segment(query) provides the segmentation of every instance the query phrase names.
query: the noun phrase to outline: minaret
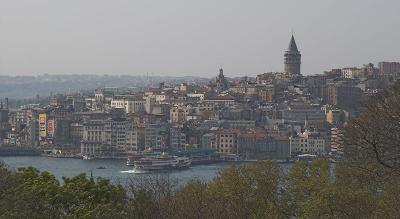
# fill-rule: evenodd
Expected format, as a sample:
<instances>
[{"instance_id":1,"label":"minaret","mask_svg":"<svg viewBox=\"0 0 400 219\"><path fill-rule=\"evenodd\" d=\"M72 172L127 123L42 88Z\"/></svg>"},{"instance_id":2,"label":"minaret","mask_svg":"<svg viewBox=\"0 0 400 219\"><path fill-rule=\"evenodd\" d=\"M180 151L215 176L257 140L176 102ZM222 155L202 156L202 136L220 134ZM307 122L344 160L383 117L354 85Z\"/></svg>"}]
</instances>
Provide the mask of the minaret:
<instances>
[{"instance_id":1,"label":"minaret","mask_svg":"<svg viewBox=\"0 0 400 219\"><path fill-rule=\"evenodd\" d=\"M288 50L285 52L284 57L284 71L293 75L301 75L300 64L301 66L301 55L298 50L293 34L292 36L289 45Z\"/></svg>"}]
</instances>

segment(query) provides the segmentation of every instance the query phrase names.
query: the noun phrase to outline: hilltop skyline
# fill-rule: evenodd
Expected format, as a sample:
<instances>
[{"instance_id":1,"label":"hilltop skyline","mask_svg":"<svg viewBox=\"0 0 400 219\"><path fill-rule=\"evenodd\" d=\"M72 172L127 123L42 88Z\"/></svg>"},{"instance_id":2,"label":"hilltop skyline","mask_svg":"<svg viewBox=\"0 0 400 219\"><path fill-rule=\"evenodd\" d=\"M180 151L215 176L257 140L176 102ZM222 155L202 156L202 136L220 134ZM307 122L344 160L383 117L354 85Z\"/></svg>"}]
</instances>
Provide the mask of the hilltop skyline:
<instances>
[{"instance_id":1,"label":"hilltop skyline","mask_svg":"<svg viewBox=\"0 0 400 219\"><path fill-rule=\"evenodd\" d=\"M289 42L292 30L302 56L301 72L305 75L318 74L335 67L360 66L369 62L376 63L383 61L400 61L400 45L395 43L400 36L400 32L395 29L400 23L395 17L400 4L396 1L385 1L385 5L376 1L326 1L322 2L315 0L305 2L281 1L257 1L245 2L224 0L216 2L212 1L188 2L175 0L166 2L161 1L143 2L122 1L114 2L99 0L54 2L45 0L16 2L4 0L0 11L0 75L76 74L116 74L145 75L146 73L163 76L190 76L211 77L216 74L218 68L223 67L228 77L243 75L253 76L265 72L284 71L283 56Z\"/></svg>"}]
</instances>

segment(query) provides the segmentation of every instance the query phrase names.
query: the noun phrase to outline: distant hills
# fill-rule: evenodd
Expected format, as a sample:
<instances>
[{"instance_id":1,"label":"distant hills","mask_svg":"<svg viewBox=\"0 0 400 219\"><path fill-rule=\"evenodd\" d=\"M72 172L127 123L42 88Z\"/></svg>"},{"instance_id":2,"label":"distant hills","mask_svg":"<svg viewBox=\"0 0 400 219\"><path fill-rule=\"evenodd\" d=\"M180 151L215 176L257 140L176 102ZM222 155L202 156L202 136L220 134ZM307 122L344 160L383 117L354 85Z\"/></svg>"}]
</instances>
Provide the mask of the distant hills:
<instances>
[{"instance_id":1,"label":"distant hills","mask_svg":"<svg viewBox=\"0 0 400 219\"><path fill-rule=\"evenodd\" d=\"M38 96L49 96L50 94L63 93L71 93L83 91L89 91L103 87L136 87L140 88L152 86L158 86L159 82L164 82L167 84L192 83L203 84L201 83L206 83L211 79L207 78L188 76L179 77L163 76L141 76L119 75L53 75L43 74L45 75L31 76L0 76L0 98L21 99L26 99Z\"/></svg>"}]
</instances>

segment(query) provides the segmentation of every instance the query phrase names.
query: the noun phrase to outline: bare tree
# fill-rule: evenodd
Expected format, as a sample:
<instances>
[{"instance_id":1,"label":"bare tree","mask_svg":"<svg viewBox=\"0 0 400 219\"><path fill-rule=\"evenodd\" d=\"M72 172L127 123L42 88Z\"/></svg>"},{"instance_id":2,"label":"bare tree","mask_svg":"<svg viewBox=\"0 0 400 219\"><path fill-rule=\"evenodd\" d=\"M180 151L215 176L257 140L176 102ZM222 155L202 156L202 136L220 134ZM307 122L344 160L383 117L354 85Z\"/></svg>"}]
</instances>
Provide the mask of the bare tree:
<instances>
[{"instance_id":1,"label":"bare tree","mask_svg":"<svg viewBox=\"0 0 400 219\"><path fill-rule=\"evenodd\" d=\"M141 209L144 210L153 211L152 213L153 217L158 218L171 218L173 214L173 210L175 209L175 202L174 195L178 188L178 181L176 178L172 178L169 172L161 172L157 174L151 174L136 175L129 178L126 184L128 194L132 196L134 201L137 196L146 194L150 200L153 206L148 205L144 207L149 209Z\"/></svg>"},{"instance_id":2,"label":"bare tree","mask_svg":"<svg viewBox=\"0 0 400 219\"><path fill-rule=\"evenodd\" d=\"M380 93L370 96L363 104L362 112L360 116L352 120L345 129L344 138L344 145L345 159L352 165L368 169L373 166L379 168L381 172L400 175L400 84L398 81L393 87Z\"/></svg>"}]
</instances>

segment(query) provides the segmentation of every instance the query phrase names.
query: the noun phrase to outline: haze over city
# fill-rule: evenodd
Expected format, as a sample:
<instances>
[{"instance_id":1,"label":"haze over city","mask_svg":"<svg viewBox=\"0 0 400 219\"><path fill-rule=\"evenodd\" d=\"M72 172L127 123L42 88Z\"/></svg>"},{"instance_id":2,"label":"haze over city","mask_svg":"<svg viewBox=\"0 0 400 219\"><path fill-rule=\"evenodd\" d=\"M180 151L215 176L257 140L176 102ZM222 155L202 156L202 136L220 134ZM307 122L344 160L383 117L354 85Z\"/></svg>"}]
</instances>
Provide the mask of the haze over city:
<instances>
[{"instance_id":1,"label":"haze over city","mask_svg":"<svg viewBox=\"0 0 400 219\"><path fill-rule=\"evenodd\" d=\"M214 0L113 0L0 0L0 218L111 218L176 219L199 218L214 219L281 218L400 218L400 52L400 0L352 0Z\"/></svg>"},{"instance_id":2,"label":"haze over city","mask_svg":"<svg viewBox=\"0 0 400 219\"><path fill-rule=\"evenodd\" d=\"M48 0L24 1L0 0L0 75L75 74L120 74L143 75L147 73L161 76L188 75L210 77L216 74L219 67L223 67L228 77L247 75L254 76L263 72L282 71L283 67L282 58L293 32L302 55L302 71L303 75L318 74L335 67L344 67L359 66L368 62L393 61L399 60L400 44L396 43L400 37L398 13L400 1L373 1L369 0L345 1L320 1L316 0L304 1L237 1L227 0L213 1L209 0L197 1L124 1L87 0L53 1Z\"/></svg>"}]
</instances>

